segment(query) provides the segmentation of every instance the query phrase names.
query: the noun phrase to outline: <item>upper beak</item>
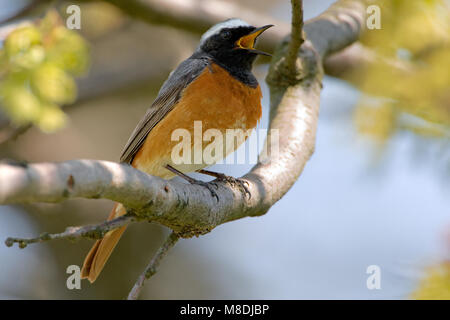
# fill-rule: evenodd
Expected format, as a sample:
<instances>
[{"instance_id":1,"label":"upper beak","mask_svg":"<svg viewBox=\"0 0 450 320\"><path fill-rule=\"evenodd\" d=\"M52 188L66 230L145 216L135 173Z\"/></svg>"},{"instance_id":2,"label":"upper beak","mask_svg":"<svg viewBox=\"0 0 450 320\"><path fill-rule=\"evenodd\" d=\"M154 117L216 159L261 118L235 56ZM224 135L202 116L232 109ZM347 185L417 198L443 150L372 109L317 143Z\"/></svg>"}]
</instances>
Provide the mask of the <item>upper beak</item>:
<instances>
[{"instance_id":1,"label":"upper beak","mask_svg":"<svg viewBox=\"0 0 450 320\"><path fill-rule=\"evenodd\" d=\"M264 55L271 56L271 54L258 50L254 48L255 43L258 36L271 27L275 26L270 24L256 29L249 34L246 35L240 38L236 43L237 48L245 49L254 53Z\"/></svg>"}]
</instances>

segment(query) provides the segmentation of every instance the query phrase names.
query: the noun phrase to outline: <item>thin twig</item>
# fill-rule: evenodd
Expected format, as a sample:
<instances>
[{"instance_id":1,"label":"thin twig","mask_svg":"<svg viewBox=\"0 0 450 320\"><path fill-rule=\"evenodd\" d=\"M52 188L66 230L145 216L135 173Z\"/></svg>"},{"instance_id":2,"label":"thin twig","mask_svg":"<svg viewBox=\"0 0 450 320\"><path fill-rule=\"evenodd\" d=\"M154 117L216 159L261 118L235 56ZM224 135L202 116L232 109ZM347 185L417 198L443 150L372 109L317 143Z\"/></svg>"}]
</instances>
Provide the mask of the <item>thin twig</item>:
<instances>
[{"instance_id":1,"label":"thin twig","mask_svg":"<svg viewBox=\"0 0 450 320\"><path fill-rule=\"evenodd\" d=\"M176 244L179 239L179 237L175 232L171 232L171 233L162 246L161 246L153 257L143 273L139 277L136 282L129 294L127 300L136 300L139 296L142 289L144 285L145 280L150 278L156 273L161 261L166 255L171 248Z\"/></svg>"},{"instance_id":2,"label":"thin twig","mask_svg":"<svg viewBox=\"0 0 450 320\"><path fill-rule=\"evenodd\" d=\"M291 0L292 9L291 30L291 40L290 40L286 57L285 63L287 70L286 70L290 78L295 78L296 74L297 74L296 65L299 50L304 41L303 34L302 36L303 28L303 0Z\"/></svg>"},{"instance_id":3,"label":"thin twig","mask_svg":"<svg viewBox=\"0 0 450 320\"><path fill-rule=\"evenodd\" d=\"M91 225L80 227L67 227L65 231L61 233L52 234L48 233L42 233L39 237L33 238L15 238L11 237L7 238L5 242L6 246L11 247L14 243L18 243L20 248L25 248L29 244L36 243L58 239L64 239L75 240L81 238L100 239L109 231L117 228L121 226L126 225L136 220L133 216L125 215L112 220L106 221L100 224L95 225Z\"/></svg>"}]
</instances>

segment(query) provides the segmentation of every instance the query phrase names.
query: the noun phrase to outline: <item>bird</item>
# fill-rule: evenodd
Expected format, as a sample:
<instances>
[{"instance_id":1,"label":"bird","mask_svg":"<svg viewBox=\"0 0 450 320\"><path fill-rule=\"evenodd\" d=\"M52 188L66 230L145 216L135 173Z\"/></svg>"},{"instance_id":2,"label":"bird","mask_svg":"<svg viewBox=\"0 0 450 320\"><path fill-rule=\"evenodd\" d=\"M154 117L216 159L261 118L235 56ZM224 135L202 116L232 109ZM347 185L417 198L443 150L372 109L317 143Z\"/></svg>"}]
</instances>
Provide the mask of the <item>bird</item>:
<instances>
[{"instance_id":1,"label":"bird","mask_svg":"<svg viewBox=\"0 0 450 320\"><path fill-rule=\"evenodd\" d=\"M221 179L231 178L220 173L204 170L209 164L204 161L179 164L173 161L172 150L177 142L172 140L172 131L178 128L184 128L193 134L195 121L201 121L203 130L216 129L223 133L228 129L243 129L250 130L255 128L262 115L261 99L262 92L257 80L252 71L252 65L258 55L271 55L255 48L256 39L273 24L256 27L238 18L233 18L221 22L213 26L202 35L198 46L192 55L178 65L163 84L157 96L132 133L121 154L120 161L146 173L166 179L180 176L192 183L203 185L211 191L212 195L217 196L210 185L185 175L190 172L200 172ZM97 240L85 258L81 272L81 277L92 282L96 280L127 226L122 226L106 233L102 239ZM116 202L107 220L114 219L126 214L126 208L121 204ZM237 149L241 141L223 151L223 158ZM200 150L205 147L203 141ZM233 180L241 183L238 179Z\"/></svg>"}]
</instances>

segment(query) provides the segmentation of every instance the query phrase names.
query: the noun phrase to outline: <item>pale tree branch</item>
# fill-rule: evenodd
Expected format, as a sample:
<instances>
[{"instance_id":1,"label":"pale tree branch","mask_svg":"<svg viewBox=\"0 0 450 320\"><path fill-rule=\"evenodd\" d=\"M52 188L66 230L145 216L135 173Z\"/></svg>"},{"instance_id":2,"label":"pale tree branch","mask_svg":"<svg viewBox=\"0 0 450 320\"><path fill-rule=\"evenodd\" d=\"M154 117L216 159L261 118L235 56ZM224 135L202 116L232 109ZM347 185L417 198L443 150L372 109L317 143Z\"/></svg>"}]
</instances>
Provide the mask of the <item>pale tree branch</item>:
<instances>
[{"instance_id":1,"label":"pale tree branch","mask_svg":"<svg viewBox=\"0 0 450 320\"><path fill-rule=\"evenodd\" d=\"M349 0L342 0L336 2L327 10L316 18L310 20L305 26L304 30L314 47L321 56L323 58L333 53L341 50L353 43L357 42L366 23L366 11L367 3L372 2L369 0L363 0L359 1Z\"/></svg>"},{"instance_id":2,"label":"pale tree branch","mask_svg":"<svg viewBox=\"0 0 450 320\"><path fill-rule=\"evenodd\" d=\"M322 60L331 54L358 40L366 10L357 0L340 0L333 6L332 10L305 24L306 39L300 48L295 70L298 74L293 82L282 66L289 51L290 36L286 36L275 51L267 79L270 89L270 105L271 109L269 131L265 146L256 166L241 178L248 183L247 187L251 194L250 199L237 186L222 182L216 182L218 199L214 198L205 187L170 181L148 175L127 165L95 160L74 160L61 163L47 163L24 165L0 164L0 203L39 202L59 202L69 198L106 198L122 203L127 209L128 216L162 224L173 230L173 236L165 245L167 249L173 245L178 237L188 237L207 233L220 224L245 217L263 215L275 203L284 196L301 174L314 149L323 73ZM157 265L167 250L162 248L154 259ZM151 262L147 270L153 270ZM272 152L275 143L277 152Z\"/></svg>"}]
</instances>

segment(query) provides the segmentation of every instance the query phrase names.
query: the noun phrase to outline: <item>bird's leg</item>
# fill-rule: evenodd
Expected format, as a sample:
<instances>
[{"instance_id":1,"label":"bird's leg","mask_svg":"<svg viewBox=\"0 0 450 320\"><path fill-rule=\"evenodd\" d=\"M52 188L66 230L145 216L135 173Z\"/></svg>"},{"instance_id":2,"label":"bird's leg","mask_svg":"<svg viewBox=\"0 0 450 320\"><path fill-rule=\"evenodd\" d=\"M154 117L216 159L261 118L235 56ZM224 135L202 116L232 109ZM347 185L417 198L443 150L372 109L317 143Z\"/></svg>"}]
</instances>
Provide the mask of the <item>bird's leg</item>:
<instances>
[{"instance_id":1,"label":"bird's leg","mask_svg":"<svg viewBox=\"0 0 450 320\"><path fill-rule=\"evenodd\" d=\"M231 184L232 185L237 185L244 191L246 196L248 194L250 200L251 194L248 188L248 183L247 181L232 177L233 176L224 175L226 174L211 171L202 169L199 170L197 170L197 172L215 177L216 178L220 181L225 181Z\"/></svg>"},{"instance_id":2,"label":"bird's leg","mask_svg":"<svg viewBox=\"0 0 450 320\"><path fill-rule=\"evenodd\" d=\"M217 194L210 183L204 182L193 178L187 175L176 169L170 165L169 166L168 164L164 167L173 173L189 182L190 184L194 184L202 186L208 189L213 197L215 197L218 201L219 199Z\"/></svg>"}]
</instances>

